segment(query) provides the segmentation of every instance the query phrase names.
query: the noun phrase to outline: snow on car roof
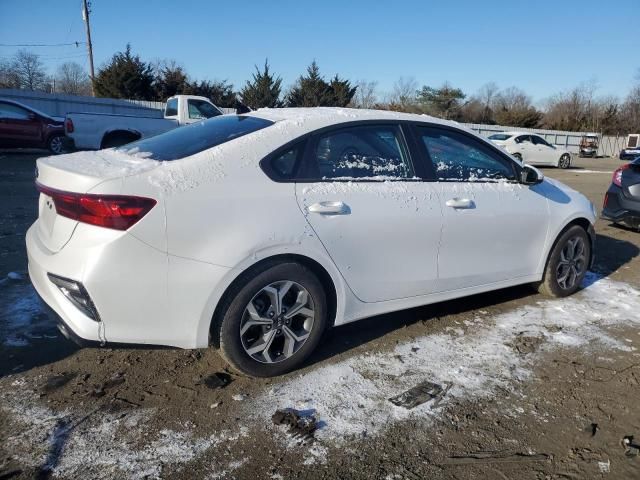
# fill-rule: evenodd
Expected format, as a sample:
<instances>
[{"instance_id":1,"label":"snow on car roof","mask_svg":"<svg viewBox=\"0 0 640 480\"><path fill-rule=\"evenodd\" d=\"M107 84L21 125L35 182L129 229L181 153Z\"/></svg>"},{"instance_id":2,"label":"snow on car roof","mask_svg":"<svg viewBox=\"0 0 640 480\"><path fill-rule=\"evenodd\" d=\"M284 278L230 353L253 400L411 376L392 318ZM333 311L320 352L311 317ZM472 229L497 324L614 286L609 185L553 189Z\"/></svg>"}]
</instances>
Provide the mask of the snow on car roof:
<instances>
[{"instance_id":1,"label":"snow on car roof","mask_svg":"<svg viewBox=\"0 0 640 480\"><path fill-rule=\"evenodd\" d=\"M360 109L332 107L312 107L310 108L264 108L244 114L270 120L277 123L282 122L310 130L341 123L365 120L403 120L434 123L453 126L464 129L465 127L455 122L424 115L382 110Z\"/></svg>"}]
</instances>

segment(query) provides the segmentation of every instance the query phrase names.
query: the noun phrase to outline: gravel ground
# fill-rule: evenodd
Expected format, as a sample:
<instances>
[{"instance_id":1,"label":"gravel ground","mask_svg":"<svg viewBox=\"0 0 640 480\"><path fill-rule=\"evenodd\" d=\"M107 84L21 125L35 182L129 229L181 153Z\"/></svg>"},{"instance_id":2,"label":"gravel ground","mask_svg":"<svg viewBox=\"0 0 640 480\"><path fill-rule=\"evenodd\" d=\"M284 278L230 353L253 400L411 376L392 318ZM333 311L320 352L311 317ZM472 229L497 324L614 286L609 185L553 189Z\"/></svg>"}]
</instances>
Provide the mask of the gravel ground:
<instances>
[{"instance_id":1,"label":"gravel ground","mask_svg":"<svg viewBox=\"0 0 640 480\"><path fill-rule=\"evenodd\" d=\"M637 406L640 383L640 260L640 233L597 220L597 261L581 292L567 300L548 300L524 286L377 317L334 329L305 368L281 378L254 380L235 376L213 350L135 349L79 349L59 335L39 307L26 277L25 232L37 215L33 175L36 153L0 153L0 312L0 478L190 478L471 479L640 478L640 456L633 446L640 442L640 417ZM617 159L575 159L572 170L543 169L545 173L586 194L599 208ZM295 425L275 424L271 417L277 409L296 409ZM395 397L418 385L417 398L425 402L411 409L396 405L417 396Z\"/></svg>"}]
</instances>

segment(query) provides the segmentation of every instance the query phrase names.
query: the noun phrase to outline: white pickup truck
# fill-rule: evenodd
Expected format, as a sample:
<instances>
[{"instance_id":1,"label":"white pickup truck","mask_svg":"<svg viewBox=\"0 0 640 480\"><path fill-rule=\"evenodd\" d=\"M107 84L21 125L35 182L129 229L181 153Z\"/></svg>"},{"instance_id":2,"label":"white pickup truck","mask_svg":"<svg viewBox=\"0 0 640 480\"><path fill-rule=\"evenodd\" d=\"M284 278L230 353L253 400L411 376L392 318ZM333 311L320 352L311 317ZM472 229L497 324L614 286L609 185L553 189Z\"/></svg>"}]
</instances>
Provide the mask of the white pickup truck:
<instances>
[{"instance_id":1,"label":"white pickup truck","mask_svg":"<svg viewBox=\"0 0 640 480\"><path fill-rule=\"evenodd\" d=\"M86 150L95 150L120 146L142 138L162 133L181 126L223 114L223 112L205 97L188 95L176 95L167 100L163 118L157 118L126 115L95 113L68 113L65 118L65 131L68 147Z\"/></svg>"}]
</instances>

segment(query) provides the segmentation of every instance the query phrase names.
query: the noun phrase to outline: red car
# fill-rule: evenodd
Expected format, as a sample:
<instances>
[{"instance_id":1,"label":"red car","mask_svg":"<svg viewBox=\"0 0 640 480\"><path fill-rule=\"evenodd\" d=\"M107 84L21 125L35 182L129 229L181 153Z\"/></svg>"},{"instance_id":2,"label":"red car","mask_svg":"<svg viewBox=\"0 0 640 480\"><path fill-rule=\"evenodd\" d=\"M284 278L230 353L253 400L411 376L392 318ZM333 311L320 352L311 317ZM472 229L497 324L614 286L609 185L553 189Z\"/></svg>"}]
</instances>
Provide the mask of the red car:
<instances>
[{"instance_id":1,"label":"red car","mask_svg":"<svg viewBox=\"0 0 640 480\"><path fill-rule=\"evenodd\" d=\"M10 100L0 99L0 148L45 148L54 154L64 153L64 140L65 136L64 127L64 119L51 117L30 107Z\"/></svg>"}]
</instances>

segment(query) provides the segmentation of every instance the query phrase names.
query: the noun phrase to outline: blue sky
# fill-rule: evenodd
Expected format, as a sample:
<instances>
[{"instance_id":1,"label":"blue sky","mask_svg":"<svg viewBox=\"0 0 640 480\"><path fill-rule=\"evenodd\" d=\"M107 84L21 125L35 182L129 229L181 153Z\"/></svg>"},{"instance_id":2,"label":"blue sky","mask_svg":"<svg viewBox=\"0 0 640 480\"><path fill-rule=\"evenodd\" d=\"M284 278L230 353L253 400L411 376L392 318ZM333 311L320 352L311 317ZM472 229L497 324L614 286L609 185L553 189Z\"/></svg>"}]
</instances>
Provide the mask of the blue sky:
<instances>
[{"instance_id":1,"label":"blue sky","mask_svg":"<svg viewBox=\"0 0 640 480\"><path fill-rule=\"evenodd\" d=\"M437 86L447 81L471 94L491 80L501 87L519 86L539 102L556 92L569 89L585 81L595 81L598 86L597 94L625 97L639 68L640 36L636 25L640 10L640 0L598 1L594 0L482 1L336 1L243 1L93 0L92 31L96 68L130 41L133 51L145 59L176 59L194 78L227 79L239 88L253 71L254 64L261 65L267 57L273 69L289 86L314 58L327 77L337 73L352 80L376 80L381 93L388 92L399 77L414 77L419 83ZM33 43L62 43L85 40L80 0L0 0L0 44ZM85 47L33 48L51 69L65 61L77 61L86 66ZM0 57L10 56L17 48L0 46Z\"/></svg>"}]
</instances>

